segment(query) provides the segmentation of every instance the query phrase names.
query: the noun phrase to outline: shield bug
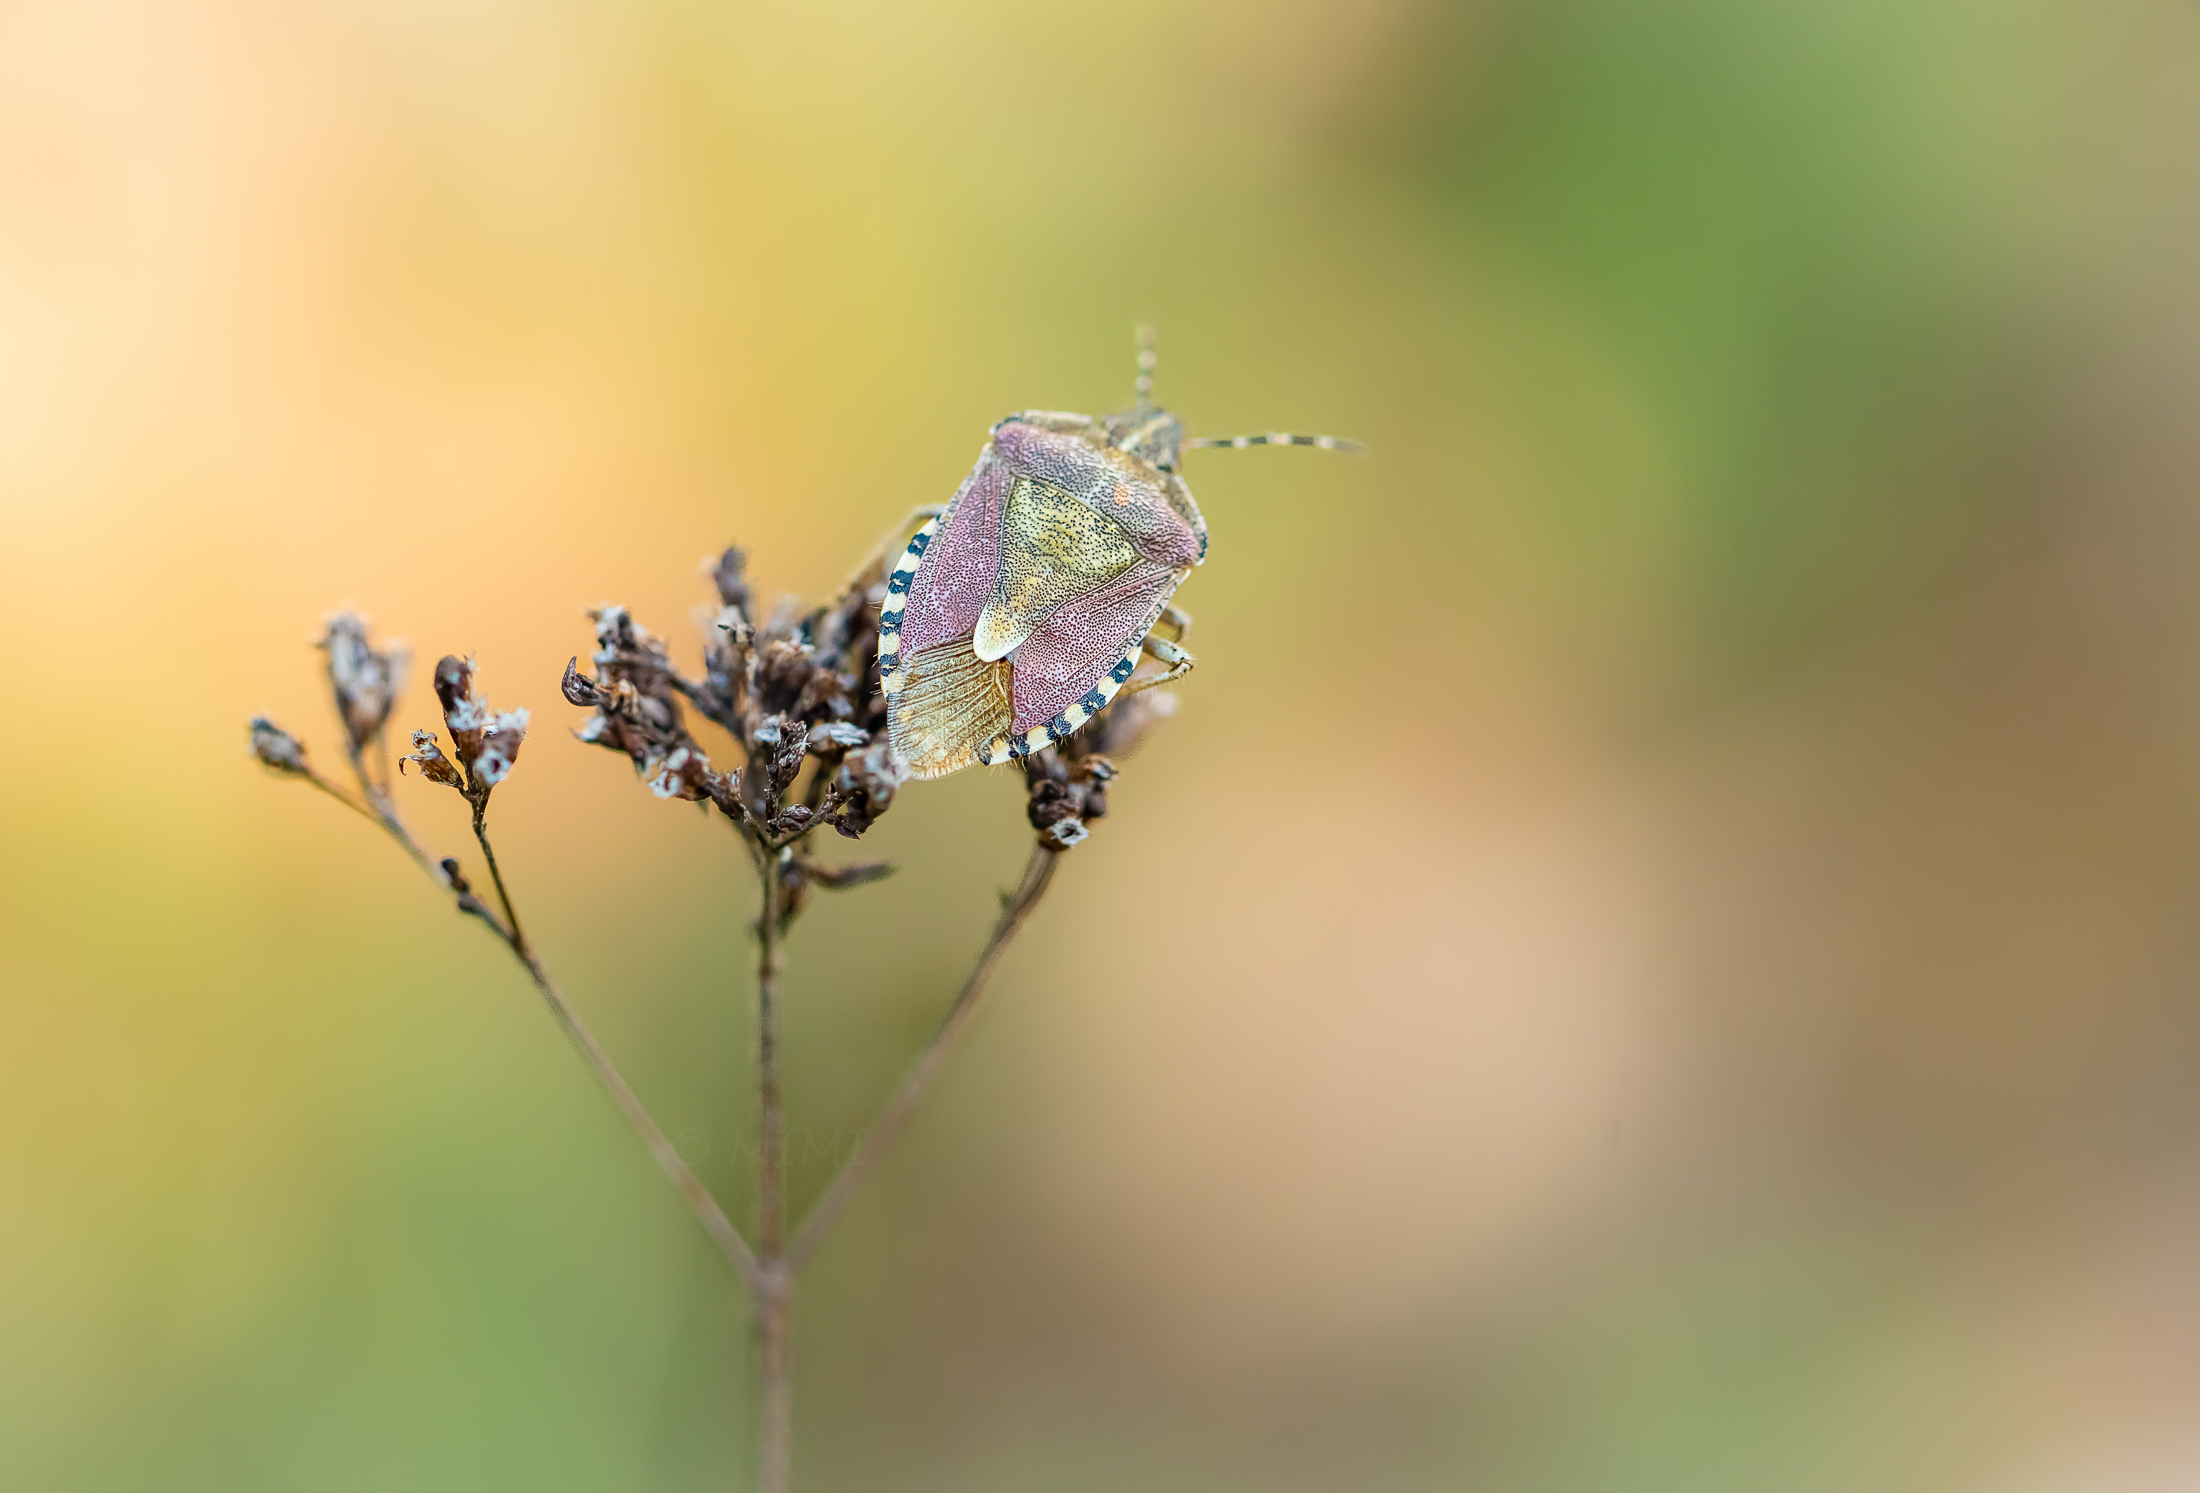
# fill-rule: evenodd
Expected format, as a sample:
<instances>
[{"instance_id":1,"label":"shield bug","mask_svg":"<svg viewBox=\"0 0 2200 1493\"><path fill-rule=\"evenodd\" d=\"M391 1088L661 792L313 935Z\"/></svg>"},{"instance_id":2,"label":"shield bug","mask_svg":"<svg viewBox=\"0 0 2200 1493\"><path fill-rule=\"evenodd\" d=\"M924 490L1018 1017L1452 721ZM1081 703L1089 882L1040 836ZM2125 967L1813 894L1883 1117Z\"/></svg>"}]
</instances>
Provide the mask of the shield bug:
<instances>
[{"instance_id":1,"label":"shield bug","mask_svg":"<svg viewBox=\"0 0 2200 1493\"><path fill-rule=\"evenodd\" d=\"M1302 445L1357 451L1349 440L1284 433L1186 440L1176 417L1150 401L1155 354L1150 334L1142 333L1134 403L1106 417L1027 410L996 423L972 470L950 502L915 533L887 579L877 647L892 746L914 777L935 778L978 763L1001 764L1042 749L1078 730L1113 699L1181 677L1195 662L1182 645L1191 621L1170 599L1207 551L1207 526L1177 468L1184 448ZM1142 654L1156 658L1161 670L1133 679ZM1176 633L1173 642L1152 635L1164 621Z\"/></svg>"}]
</instances>

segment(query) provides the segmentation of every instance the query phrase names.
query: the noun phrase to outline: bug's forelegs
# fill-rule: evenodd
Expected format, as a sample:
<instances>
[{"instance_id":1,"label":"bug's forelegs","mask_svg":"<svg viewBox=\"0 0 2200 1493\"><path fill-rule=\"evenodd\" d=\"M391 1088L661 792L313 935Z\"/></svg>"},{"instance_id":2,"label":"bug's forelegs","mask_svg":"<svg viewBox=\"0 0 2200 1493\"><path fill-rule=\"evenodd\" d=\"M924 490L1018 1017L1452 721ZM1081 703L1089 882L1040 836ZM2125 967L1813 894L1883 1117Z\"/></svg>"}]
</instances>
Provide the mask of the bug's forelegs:
<instances>
[{"instance_id":1,"label":"bug's forelegs","mask_svg":"<svg viewBox=\"0 0 2200 1493\"><path fill-rule=\"evenodd\" d=\"M913 523L920 519L928 520L944 514L946 504L916 504L885 534L881 544L889 546L900 540L904 542L912 530Z\"/></svg>"},{"instance_id":2,"label":"bug's forelegs","mask_svg":"<svg viewBox=\"0 0 2200 1493\"><path fill-rule=\"evenodd\" d=\"M917 521L937 519L945 510L944 504L925 504L915 506L884 533L862 563L852 572L843 588L844 592L866 582L876 572L882 572L890 558L907 545Z\"/></svg>"}]
</instances>

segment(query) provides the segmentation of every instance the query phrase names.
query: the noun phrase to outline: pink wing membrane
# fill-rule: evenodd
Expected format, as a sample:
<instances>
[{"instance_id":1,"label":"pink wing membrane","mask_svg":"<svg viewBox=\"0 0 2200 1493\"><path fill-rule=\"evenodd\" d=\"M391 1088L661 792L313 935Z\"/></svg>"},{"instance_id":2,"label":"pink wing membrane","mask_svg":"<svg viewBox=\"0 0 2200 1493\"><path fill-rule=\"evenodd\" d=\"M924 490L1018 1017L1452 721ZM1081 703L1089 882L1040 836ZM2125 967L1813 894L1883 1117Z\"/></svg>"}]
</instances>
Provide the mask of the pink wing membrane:
<instances>
[{"instance_id":1,"label":"pink wing membrane","mask_svg":"<svg viewBox=\"0 0 2200 1493\"><path fill-rule=\"evenodd\" d=\"M1011 656L1013 728L1018 735L1045 724L1092 691L1115 664L1143 637L1157 610L1178 585L1179 567L1148 559L1092 595L1063 602Z\"/></svg>"},{"instance_id":2,"label":"pink wing membrane","mask_svg":"<svg viewBox=\"0 0 2200 1493\"><path fill-rule=\"evenodd\" d=\"M1199 564L1204 549L1199 535L1176 510L1135 459L1098 445L1085 436L1044 429L1013 418L997 428L993 441L1009 469L1046 479L1119 524L1141 555L1179 568Z\"/></svg>"},{"instance_id":3,"label":"pink wing membrane","mask_svg":"<svg viewBox=\"0 0 2200 1493\"><path fill-rule=\"evenodd\" d=\"M1008 467L990 447L956 497L925 551L912 578L901 636L901 655L908 659L938 644L970 636L994 589L999 560L999 521L1009 481Z\"/></svg>"}]
</instances>

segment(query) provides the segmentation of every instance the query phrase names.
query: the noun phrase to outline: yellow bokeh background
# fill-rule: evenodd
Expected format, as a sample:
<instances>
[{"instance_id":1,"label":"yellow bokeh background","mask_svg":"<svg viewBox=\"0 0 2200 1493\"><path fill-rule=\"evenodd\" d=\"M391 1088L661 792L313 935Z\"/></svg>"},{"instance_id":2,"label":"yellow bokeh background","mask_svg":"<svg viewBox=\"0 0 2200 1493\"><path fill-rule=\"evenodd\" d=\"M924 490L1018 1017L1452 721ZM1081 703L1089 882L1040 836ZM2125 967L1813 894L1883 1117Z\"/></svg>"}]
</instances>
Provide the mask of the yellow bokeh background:
<instances>
[{"instance_id":1,"label":"yellow bokeh background","mask_svg":"<svg viewBox=\"0 0 2200 1493\"><path fill-rule=\"evenodd\" d=\"M327 609L355 603L417 654L400 724L430 724L427 663L474 650L493 701L533 708L537 730L495 810L517 897L566 987L738 1217L749 1206L745 861L722 823L647 795L615 758L574 743L555 682L596 601L624 601L693 661L700 557L740 541L765 593L825 594L896 515L952 493L990 422L1019 407L1107 410L1128 397L1134 323L1160 327L1159 395L1196 432L1322 429L1367 441L1365 460L1271 450L1190 457L1213 553L1183 592L1201 665L1004 969L984 1021L802 1287L796 1472L805 1489L2130 1493L2200 1484L2200 444L2200 11L2172 0L1127 0L1118 6L557 0L20 0L0 7L0 611L14 655L0 789L0 1487L44 1490L693 1489L742 1486L749 1442L739 1293L499 951L356 819L249 761L242 723L264 710L337 757L311 642ZM913 785L866 843L902 872L807 912L789 951L795 1196L809 1198L945 1003L1028 843L1012 775ZM408 780L405 807L435 850L461 849L459 806Z\"/></svg>"}]
</instances>

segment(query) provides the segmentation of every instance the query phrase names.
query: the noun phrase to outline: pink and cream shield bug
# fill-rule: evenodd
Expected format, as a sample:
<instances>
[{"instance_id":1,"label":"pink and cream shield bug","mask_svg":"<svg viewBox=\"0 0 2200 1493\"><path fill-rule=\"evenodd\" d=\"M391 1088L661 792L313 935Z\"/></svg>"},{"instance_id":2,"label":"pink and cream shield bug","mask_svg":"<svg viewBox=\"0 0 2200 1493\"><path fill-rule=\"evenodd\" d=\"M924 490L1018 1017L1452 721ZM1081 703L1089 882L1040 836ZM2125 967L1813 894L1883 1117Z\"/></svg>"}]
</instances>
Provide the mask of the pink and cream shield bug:
<instances>
[{"instance_id":1,"label":"pink and cream shield bug","mask_svg":"<svg viewBox=\"0 0 2200 1493\"><path fill-rule=\"evenodd\" d=\"M1073 734L1116 697L1180 678L1195 662L1182 645L1192 620L1170 603L1174 593L1207 553L1207 525L1177 469L1183 448L1296 444L1356 451L1354 442L1288 433L1186 440L1176 417L1150 402L1154 354L1150 336L1142 336L1134 404L1106 418L1051 411L1022 411L995 424L973 470L948 504L917 531L886 580L878 649L892 746L914 777L935 778L978 763L1005 764ZM1133 679L1142 654L1157 659L1161 671ZM1152 636L1163 621L1175 631L1174 642Z\"/></svg>"}]
</instances>

